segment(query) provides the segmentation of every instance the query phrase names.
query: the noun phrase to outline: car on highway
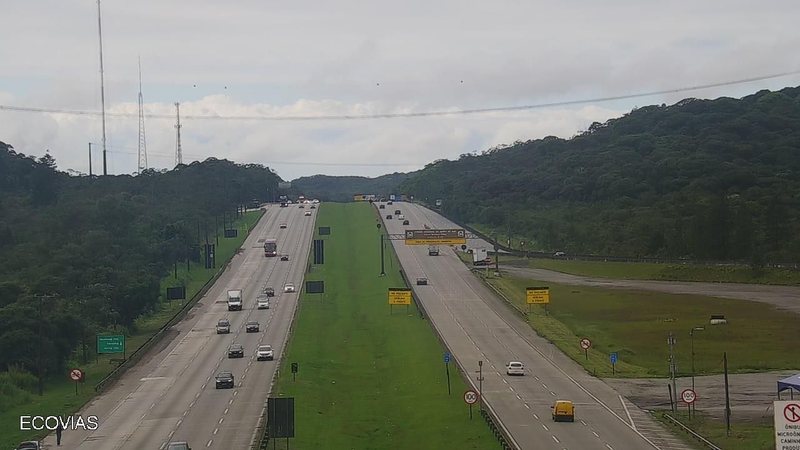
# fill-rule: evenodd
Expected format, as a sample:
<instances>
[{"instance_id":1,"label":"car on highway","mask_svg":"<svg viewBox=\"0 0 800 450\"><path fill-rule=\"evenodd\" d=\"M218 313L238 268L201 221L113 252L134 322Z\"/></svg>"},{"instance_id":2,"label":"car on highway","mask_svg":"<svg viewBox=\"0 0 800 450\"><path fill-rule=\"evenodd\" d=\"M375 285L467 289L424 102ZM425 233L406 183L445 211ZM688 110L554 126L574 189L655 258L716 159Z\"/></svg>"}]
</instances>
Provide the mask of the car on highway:
<instances>
[{"instance_id":1,"label":"car on highway","mask_svg":"<svg viewBox=\"0 0 800 450\"><path fill-rule=\"evenodd\" d=\"M391 201L387 202L387 205L393 205L393 203L394 202Z\"/></svg>"},{"instance_id":2,"label":"car on highway","mask_svg":"<svg viewBox=\"0 0 800 450\"><path fill-rule=\"evenodd\" d=\"M285 229L287 228L287 224L285 223L281 223L279 227L281 229Z\"/></svg>"},{"instance_id":3,"label":"car on highway","mask_svg":"<svg viewBox=\"0 0 800 450\"><path fill-rule=\"evenodd\" d=\"M428 283L428 279L425 277L419 277L417 278L416 279L416 285L427 285Z\"/></svg>"},{"instance_id":4,"label":"car on highway","mask_svg":"<svg viewBox=\"0 0 800 450\"><path fill-rule=\"evenodd\" d=\"M391 219L394 217L391 215L386 215L386 219Z\"/></svg>"},{"instance_id":5,"label":"car on highway","mask_svg":"<svg viewBox=\"0 0 800 450\"><path fill-rule=\"evenodd\" d=\"M310 209L316 209L316 206L312 204L310 207Z\"/></svg>"},{"instance_id":6,"label":"car on highway","mask_svg":"<svg viewBox=\"0 0 800 450\"><path fill-rule=\"evenodd\" d=\"M271 345L260 345L257 350L256 356L258 361L265 360L270 360L270 361L274 359L274 353Z\"/></svg>"},{"instance_id":7,"label":"car on highway","mask_svg":"<svg viewBox=\"0 0 800 450\"><path fill-rule=\"evenodd\" d=\"M507 375L525 375L523 363L516 361L512 361L506 364L506 371Z\"/></svg>"},{"instance_id":8,"label":"car on highway","mask_svg":"<svg viewBox=\"0 0 800 450\"><path fill-rule=\"evenodd\" d=\"M265 287L263 291L264 294L269 297L273 297L275 294L274 288L267 286L269 287Z\"/></svg>"},{"instance_id":9,"label":"car on highway","mask_svg":"<svg viewBox=\"0 0 800 450\"><path fill-rule=\"evenodd\" d=\"M191 450L191 448L186 441L179 441L177 442L170 442L166 448L166 450Z\"/></svg>"},{"instance_id":10,"label":"car on highway","mask_svg":"<svg viewBox=\"0 0 800 450\"><path fill-rule=\"evenodd\" d=\"M221 371L216 375L215 380L215 388L217 389L230 388L234 388L234 377L232 373L228 371Z\"/></svg>"},{"instance_id":11,"label":"car on highway","mask_svg":"<svg viewBox=\"0 0 800 450\"><path fill-rule=\"evenodd\" d=\"M311 211L306 211L304 214L304 216L310 216L312 215Z\"/></svg>"},{"instance_id":12,"label":"car on highway","mask_svg":"<svg viewBox=\"0 0 800 450\"><path fill-rule=\"evenodd\" d=\"M230 345L230 346L227 353L229 359L230 358L239 358L244 357L244 350L242 345L237 343L234 343Z\"/></svg>"},{"instance_id":13,"label":"car on highway","mask_svg":"<svg viewBox=\"0 0 800 450\"><path fill-rule=\"evenodd\" d=\"M407 220L405 220L401 223L404 225L408 225L410 224L409 220L405 219Z\"/></svg>"},{"instance_id":14,"label":"car on highway","mask_svg":"<svg viewBox=\"0 0 800 450\"><path fill-rule=\"evenodd\" d=\"M552 410L552 418L554 422L563 421L574 422L575 409L572 401L566 400L557 400L551 408Z\"/></svg>"},{"instance_id":15,"label":"car on highway","mask_svg":"<svg viewBox=\"0 0 800 450\"><path fill-rule=\"evenodd\" d=\"M385 205L381 204L380 206L379 204L379 209L385 209Z\"/></svg>"},{"instance_id":16,"label":"car on highway","mask_svg":"<svg viewBox=\"0 0 800 450\"><path fill-rule=\"evenodd\" d=\"M38 441L24 441L19 444L16 448L16 450L42 450L43 448L42 444Z\"/></svg>"},{"instance_id":17,"label":"car on highway","mask_svg":"<svg viewBox=\"0 0 800 450\"><path fill-rule=\"evenodd\" d=\"M284 254L280 256L280 260L283 261L289 261L289 256L288 254Z\"/></svg>"},{"instance_id":18,"label":"car on highway","mask_svg":"<svg viewBox=\"0 0 800 450\"><path fill-rule=\"evenodd\" d=\"M396 215L401 215L401 213L402 215L401 210L398 209L394 211L395 216Z\"/></svg>"},{"instance_id":19,"label":"car on highway","mask_svg":"<svg viewBox=\"0 0 800 450\"><path fill-rule=\"evenodd\" d=\"M257 299L257 309L269 309L270 305L269 296L265 295L266 294L261 294Z\"/></svg>"},{"instance_id":20,"label":"car on highway","mask_svg":"<svg viewBox=\"0 0 800 450\"><path fill-rule=\"evenodd\" d=\"M220 319L217 324L216 327L216 333L219 334L226 334L230 333L230 321L227 319Z\"/></svg>"},{"instance_id":21,"label":"car on highway","mask_svg":"<svg viewBox=\"0 0 800 450\"><path fill-rule=\"evenodd\" d=\"M290 293L295 292L295 287L293 283L286 283L284 287L284 292L286 293Z\"/></svg>"},{"instance_id":22,"label":"car on highway","mask_svg":"<svg viewBox=\"0 0 800 450\"><path fill-rule=\"evenodd\" d=\"M248 321L246 324L246 333L259 332L260 326L259 322L255 321Z\"/></svg>"},{"instance_id":23,"label":"car on highway","mask_svg":"<svg viewBox=\"0 0 800 450\"><path fill-rule=\"evenodd\" d=\"M299 209L303 209L306 207L302 204L300 204L299 207Z\"/></svg>"},{"instance_id":24,"label":"car on highway","mask_svg":"<svg viewBox=\"0 0 800 450\"><path fill-rule=\"evenodd\" d=\"M556 251L553 256L556 257L562 257L566 256L566 253L563 251Z\"/></svg>"}]
</instances>

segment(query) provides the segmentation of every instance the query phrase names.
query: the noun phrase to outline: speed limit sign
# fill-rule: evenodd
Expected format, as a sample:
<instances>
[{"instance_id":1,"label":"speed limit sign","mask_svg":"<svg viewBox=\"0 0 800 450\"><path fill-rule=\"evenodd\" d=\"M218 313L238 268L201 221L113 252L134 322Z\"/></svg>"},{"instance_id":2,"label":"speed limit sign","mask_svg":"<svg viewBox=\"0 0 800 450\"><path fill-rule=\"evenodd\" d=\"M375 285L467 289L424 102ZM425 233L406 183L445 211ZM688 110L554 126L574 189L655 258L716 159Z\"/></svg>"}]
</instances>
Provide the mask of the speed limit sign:
<instances>
[{"instance_id":1,"label":"speed limit sign","mask_svg":"<svg viewBox=\"0 0 800 450\"><path fill-rule=\"evenodd\" d=\"M477 402L478 398L478 394L474 391L470 390L467 390L464 394L464 399L467 404L471 405Z\"/></svg>"},{"instance_id":2,"label":"speed limit sign","mask_svg":"<svg viewBox=\"0 0 800 450\"><path fill-rule=\"evenodd\" d=\"M685 403L690 404L694 403L697 397L695 391L691 389L686 389L681 392L681 398Z\"/></svg>"}]
</instances>

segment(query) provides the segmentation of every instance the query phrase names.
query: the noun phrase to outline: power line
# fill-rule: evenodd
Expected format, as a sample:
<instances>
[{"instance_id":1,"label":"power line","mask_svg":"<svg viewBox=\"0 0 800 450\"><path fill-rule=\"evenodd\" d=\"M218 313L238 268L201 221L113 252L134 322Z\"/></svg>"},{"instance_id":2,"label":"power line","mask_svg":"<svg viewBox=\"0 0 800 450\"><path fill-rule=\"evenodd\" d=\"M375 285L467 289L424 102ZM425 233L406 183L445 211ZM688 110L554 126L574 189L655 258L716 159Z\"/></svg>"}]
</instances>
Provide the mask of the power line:
<instances>
[{"instance_id":1,"label":"power line","mask_svg":"<svg viewBox=\"0 0 800 450\"><path fill-rule=\"evenodd\" d=\"M326 120L352 120L385 119L442 116L475 114L510 111L518 111L592 103L599 103L660 95L680 93L741 84L778 78L800 74L799 70L728 81L689 86L685 87L603 97L532 104L528 105L467 109L459 109L436 111L428 111L401 113L382 113L354 115L350 114L334 115L288 116L240 115L229 116L211 115L184 115L183 119L196 120L259 121L303 121ZM18 112L43 113L94 116L102 114L95 111L47 108L27 107L8 105L0 105L0 110ZM105 112L106 116L119 117L133 117L134 113L115 113ZM175 117L168 114L148 114L149 118L166 119L171 119Z\"/></svg>"}]
</instances>

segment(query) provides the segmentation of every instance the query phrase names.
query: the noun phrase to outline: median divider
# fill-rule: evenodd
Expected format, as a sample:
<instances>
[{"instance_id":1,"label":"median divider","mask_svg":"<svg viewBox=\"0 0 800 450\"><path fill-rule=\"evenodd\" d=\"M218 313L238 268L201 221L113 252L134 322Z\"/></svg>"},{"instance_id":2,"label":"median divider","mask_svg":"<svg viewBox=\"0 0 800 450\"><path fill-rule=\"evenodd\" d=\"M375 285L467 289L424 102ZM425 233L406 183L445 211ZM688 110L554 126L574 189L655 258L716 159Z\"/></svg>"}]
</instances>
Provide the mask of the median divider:
<instances>
[{"instance_id":1,"label":"median divider","mask_svg":"<svg viewBox=\"0 0 800 450\"><path fill-rule=\"evenodd\" d=\"M94 389L96 392L100 392L132 366L149 350L163 338L165 332L181 320L188 312L207 292L227 268L234 257L239 254L239 251L235 251L212 277L193 295L189 301L184 304L182 308L178 311L160 328L117 367L95 384ZM259 221L264 216L263 211ZM250 229L246 232L249 236Z\"/></svg>"},{"instance_id":2,"label":"median divider","mask_svg":"<svg viewBox=\"0 0 800 450\"><path fill-rule=\"evenodd\" d=\"M697 440L705 446L712 450L723 450L714 444L710 441L687 426L669 414L665 413L664 416L672 422L676 426Z\"/></svg>"}]
</instances>

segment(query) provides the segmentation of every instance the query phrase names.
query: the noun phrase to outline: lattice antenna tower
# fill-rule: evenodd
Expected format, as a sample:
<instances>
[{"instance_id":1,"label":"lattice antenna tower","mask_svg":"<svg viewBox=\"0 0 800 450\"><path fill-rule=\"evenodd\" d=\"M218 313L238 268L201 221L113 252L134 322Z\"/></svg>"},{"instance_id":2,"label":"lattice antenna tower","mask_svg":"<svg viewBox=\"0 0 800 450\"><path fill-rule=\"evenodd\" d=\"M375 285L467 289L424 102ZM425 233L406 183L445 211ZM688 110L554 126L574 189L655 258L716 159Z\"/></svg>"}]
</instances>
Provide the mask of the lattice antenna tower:
<instances>
[{"instance_id":1,"label":"lattice antenna tower","mask_svg":"<svg viewBox=\"0 0 800 450\"><path fill-rule=\"evenodd\" d=\"M138 109L139 113L138 158L138 173L140 174L148 168L146 146L146 141L145 124L143 103L142 84L141 65L141 61L139 57L139 78Z\"/></svg>"},{"instance_id":2,"label":"lattice antenna tower","mask_svg":"<svg viewBox=\"0 0 800 450\"><path fill-rule=\"evenodd\" d=\"M176 108L176 115L177 119L175 127L176 129L176 147L175 160L176 166L182 164L182 158L181 137L181 133L180 131L182 126L180 123L180 113L179 106L180 104L176 102L175 104Z\"/></svg>"}]
</instances>

